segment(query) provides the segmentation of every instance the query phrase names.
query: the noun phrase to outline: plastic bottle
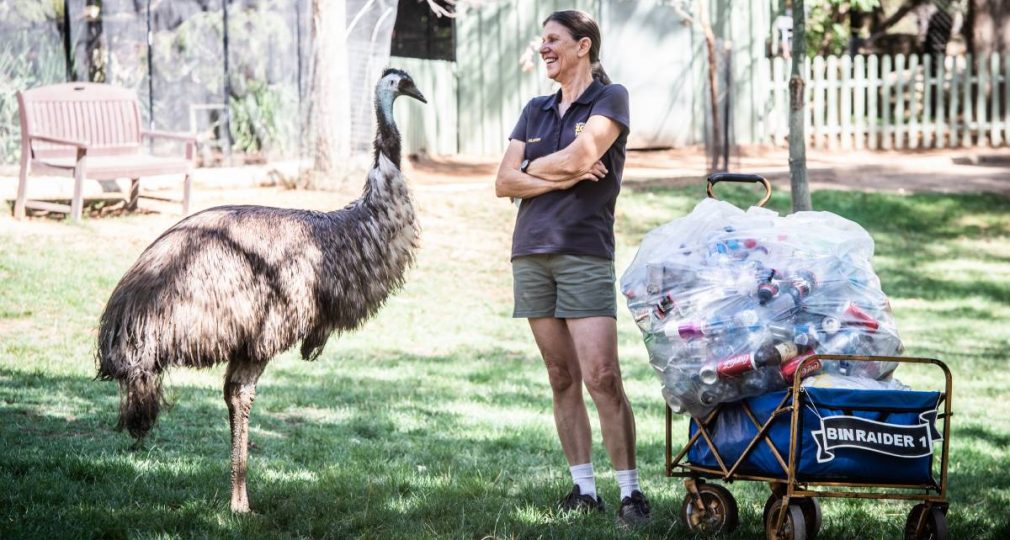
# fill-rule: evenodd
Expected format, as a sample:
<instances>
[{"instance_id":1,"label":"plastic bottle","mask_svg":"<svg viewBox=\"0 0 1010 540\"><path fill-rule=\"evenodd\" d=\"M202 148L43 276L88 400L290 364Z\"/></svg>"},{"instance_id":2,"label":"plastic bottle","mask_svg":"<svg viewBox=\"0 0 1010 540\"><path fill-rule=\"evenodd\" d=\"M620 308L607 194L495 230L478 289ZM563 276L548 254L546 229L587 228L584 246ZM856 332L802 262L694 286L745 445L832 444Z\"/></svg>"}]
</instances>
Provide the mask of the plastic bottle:
<instances>
[{"instance_id":1,"label":"plastic bottle","mask_svg":"<svg viewBox=\"0 0 1010 540\"><path fill-rule=\"evenodd\" d=\"M815 348L819 341L818 334L814 325L810 323L800 323L794 326L793 335L793 341L801 351L807 351Z\"/></svg>"},{"instance_id":2,"label":"plastic bottle","mask_svg":"<svg viewBox=\"0 0 1010 540\"><path fill-rule=\"evenodd\" d=\"M765 282L760 283L757 288L757 295L760 305L765 305L779 294L780 290L778 285L770 280Z\"/></svg>"},{"instance_id":3,"label":"plastic bottle","mask_svg":"<svg viewBox=\"0 0 1010 540\"><path fill-rule=\"evenodd\" d=\"M780 289L777 295L764 305L772 319L779 320L787 319L795 315L801 306L801 296L795 288L787 286L784 290Z\"/></svg>"},{"instance_id":4,"label":"plastic bottle","mask_svg":"<svg viewBox=\"0 0 1010 540\"><path fill-rule=\"evenodd\" d=\"M758 367L773 366L777 366L797 356L798 352L798 348L794 342L780 342L767 344L759 349L753 354L754 358L754 362Z\"/></svg>"},{"instance_id":5,"label":"plastic bottle","mask_svg":"<svg viewBox=\"0 0 1010 540\"><path fill-rule=\"evenodd\" d=\"M763 346L753 353L744 353L724 358L716 362L709 362L703 365L699 373L702 381L708 381L735 378L757 369L769 366L777 366L799 354L795 344L791 342L782 342Z\"/></svg>"},{"instance_id":6,"label":"plastic bottle","mask_svg":"<svg viewBox=\"0 0 1010 540\"><path fill-rule=\"evenodd\" d=\"M755 370L745 375L740 383L740 389L741 395L747 397L761 395L778 389L782 387L782 379L775 368L768 367Z\"/></svg>"},{"instance_id":7,"label":"plastic bottle","mask_svg":"<svg viewBox=\"0 0 1010 540\"><path fill-rule=\"evenodd\" d=\"M828 354L845 354L850 355L862 353L863 336L859 331L847 330L838 333L824 344L822 352Z\"/></svg>"}]
</instances>

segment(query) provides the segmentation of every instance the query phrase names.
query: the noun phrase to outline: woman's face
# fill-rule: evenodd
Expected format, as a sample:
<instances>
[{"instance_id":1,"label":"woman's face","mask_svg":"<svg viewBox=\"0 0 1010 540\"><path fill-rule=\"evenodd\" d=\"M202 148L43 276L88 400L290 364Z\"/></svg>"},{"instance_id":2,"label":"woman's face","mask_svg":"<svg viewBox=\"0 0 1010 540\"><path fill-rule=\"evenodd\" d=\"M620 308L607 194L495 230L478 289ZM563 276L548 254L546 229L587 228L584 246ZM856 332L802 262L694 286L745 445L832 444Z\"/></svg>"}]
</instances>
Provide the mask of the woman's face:
<instances>
[{"instance_id":1,"label":"woman's face","mask_svg":"<svg viewBox=\"0 0 1010 540\"><path fill-rule=\"evenodd\" d=\"M566 27L554 21L550 21L543 27L542 42L539 52L546 65L547 74L550 79L560 82L567 80L580 69L587 69L590 40L586 38L576 41Z\"/></svg>"}]
</instances>

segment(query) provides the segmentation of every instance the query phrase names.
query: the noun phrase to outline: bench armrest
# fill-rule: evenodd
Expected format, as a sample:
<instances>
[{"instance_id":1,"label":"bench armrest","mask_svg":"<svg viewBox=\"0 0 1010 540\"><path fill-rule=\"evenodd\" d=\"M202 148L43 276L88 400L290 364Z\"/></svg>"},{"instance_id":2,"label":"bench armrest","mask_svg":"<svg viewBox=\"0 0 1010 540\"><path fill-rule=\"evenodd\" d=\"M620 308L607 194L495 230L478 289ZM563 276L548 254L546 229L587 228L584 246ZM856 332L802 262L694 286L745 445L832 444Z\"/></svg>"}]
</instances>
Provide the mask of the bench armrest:
<instances>
[{"instance_id":1,"label":"bench armrest","mask_svg":"<svg viewBox=\"0 0 1010 540\"><path fill-rule=\"evenodd\" d=\"M161 138L187 142L196 143L197 139L195 135L188 133L151 130L141 130L141 136L145 138Z\"/></svg>"},{"instance_id":2,"label":"bench armrest","mask_svg":"<svg viewBox=\"0 0 1010 540\"><path fill-rule=\"evenodd\" d=\"M73 146L87 151L89 145L86 142L63 138L42 134L29 134L28 137L29 141L41 141L60 145Z\"/></svg>"},{"instance_id":3,"label":"bench armrest","mask_svg":"<svg viewBox=\"0 0 1010 540\"><path fill-rule=\"evenodd\" d=\"M192 161L194 158L197 138L194 134L178 132L172 132L153 130L142 130L141 133L142 138L159 138L173 140L185 143L185 159Z\"/></svg>"}]
</instances>

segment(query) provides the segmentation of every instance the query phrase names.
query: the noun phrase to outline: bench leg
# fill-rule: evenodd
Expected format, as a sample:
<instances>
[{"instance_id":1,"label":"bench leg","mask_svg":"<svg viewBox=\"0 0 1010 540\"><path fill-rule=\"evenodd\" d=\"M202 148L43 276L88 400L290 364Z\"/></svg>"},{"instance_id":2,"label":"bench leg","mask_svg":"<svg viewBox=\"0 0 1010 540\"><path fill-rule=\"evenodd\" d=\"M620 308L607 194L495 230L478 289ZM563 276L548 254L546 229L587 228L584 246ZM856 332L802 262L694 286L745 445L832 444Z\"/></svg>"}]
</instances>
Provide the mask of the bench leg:
<instances>
[{"instance_id":1,"label":"bench leg","mask_svg":"<svg viewBox=\"0 0 1010 540\"><path fill-rule=\"evenodd\" d=\"M184 216L189 215L190 211L190 202L192 185L192 181L191 174L187 172L185 176L183 190L183 201L182 199L183 214Z\"/></svg>"},{"instance_id":2,"label":"bench leg","mask_svg":"<svg viewBox=\"0 0 1010 540\"><path fill-rule=\"evenodd\" d=\"M23 162L20 171L19 180L14 210L14 218L19 220L25 218L26 198L26 187L28 172L27 164Z\"/></svg>"},{"instance_id":3,"label":"bench leg","mask_svg":"<svg viewBox=\"0 0 1010 540\"><path fill-rule=\"evenodd\" d=\"M80 222L82 216L83 200L83 189L84 171L82 167L78 166L74 171L74 191L71 203L71 218L72 222L76 223Z\"/></svg>"},{"instance_id":4,"label":"bench leg","mask_svg":"<svg viewBox=\"0 0 1010 540\"><path fill-rule=\"evenodd\" d=\"M137 208L139 196L139 178L130 178L130 188L126 208L129 211L135 211Z\"/></svg>"}]
</instances>

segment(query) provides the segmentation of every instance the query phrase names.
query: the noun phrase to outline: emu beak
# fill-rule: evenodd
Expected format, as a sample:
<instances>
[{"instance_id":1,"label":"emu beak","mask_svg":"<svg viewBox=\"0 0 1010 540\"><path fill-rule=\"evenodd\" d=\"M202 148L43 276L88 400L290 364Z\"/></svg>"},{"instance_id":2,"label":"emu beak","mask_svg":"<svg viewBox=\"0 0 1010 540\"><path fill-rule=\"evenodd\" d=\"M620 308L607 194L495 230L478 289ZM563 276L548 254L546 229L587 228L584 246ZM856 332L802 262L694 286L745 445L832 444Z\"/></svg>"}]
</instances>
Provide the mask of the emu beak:
<instances>
[{"instance_id":1,"label":"emu beak","mask_svg":"<svg viewBox=\"0 0 1010 540\"><path fill-rule=\"evenodd\" d=\"M414 84L410 84L401 89L402 94L413 98L418 100L423 103L428 103L424 97Z\"/></svg>"}]
</instances>

